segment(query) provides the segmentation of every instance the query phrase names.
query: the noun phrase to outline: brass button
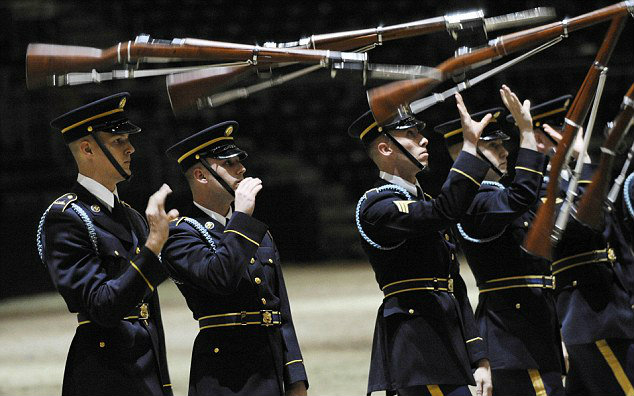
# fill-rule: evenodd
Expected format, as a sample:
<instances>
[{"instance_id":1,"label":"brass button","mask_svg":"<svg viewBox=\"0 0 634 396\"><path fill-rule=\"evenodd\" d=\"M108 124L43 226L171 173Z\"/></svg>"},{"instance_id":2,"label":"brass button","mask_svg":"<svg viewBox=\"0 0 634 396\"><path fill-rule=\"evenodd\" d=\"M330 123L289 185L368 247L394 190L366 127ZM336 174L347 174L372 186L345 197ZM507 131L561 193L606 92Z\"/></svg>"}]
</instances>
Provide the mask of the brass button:
<instances>
[{"instance_id":1,"label":"brass button","mask_svg":"<svg viewBox=\"0 0 634 396\"><path fill-rule=\"evenodd\" d=\"M574 287L577 286L578 283L575 279L572 283L573 288Z\"/></svg>"},{"instance_id":2,"label":"brass button","mask_svg":"<svg viewBox=\"0 0 634 396\"><path fill-rule=\"evenodd\" d=\"M219 353L220 349L217 347L213 349L214 354L215 353Z\"/></svg>"},{"instance_id":3,"label":"brass button","mask_svg":"<svg viewBox=\"0 0 634 396\"><path fill-rule=\"evenodd\" d=\"M255 259L253 258L251 258L250 263L253 264L255 263Z\"/></svg>"},{"instance_id":4,"label":"brass button","mask_svg":"<svg viewBox=\"0 0 634 396\"><path fill-rule=\"evenodd\" d=\"M259 285L260 283L261 285L261 279L259 277L255 277L254 280L255 283Z\"/></svg>"},{"instance_id":5,"label":"brass button","mask_svg":"<svg viewBox=\"0 0 634 396\"><path fill-rule=\"evenodd\" d=\"M118 256L119 254L120 253L116 250L114 250L114 254Z\"/></svg>"},{"instance_id":6,"label":"brass button","mask_svg":"<svg viewBox=\"0 0 634 396\"><path fill-rule=\"evenodd\" d=\"M99 213L101 210L100 206L96 204L92 205L90 209L95 213Z\"/></svg>"},{"instance_id":7,"label":"brass button","mask_svg":"<svg viewBox=\"0 0 634 396\"><path fill-rule=\"evenodd\" d=\"M455 258L455 256L452 252L451 257L452 262Z\"/></svg>"},{"instance_id":8,"label":"brass button","mask_svg":"<svg viewBox=\"0 0 634 396\"><path fill-rule=\"evenodd\" d=\"M444 236L445 240L448 241L449 241L450 238L448 234L445 233Z\"/></svg>"},{"instance_id":9,"label":"brass button","mask_svg":"<svg viewBox=\"0 0 634 396\"><path fill-rule=\"evenodd\" d=\"M272 264L273 262L273 260L272 259L268 259L268 262Z\"/></svg>"},{"instance_id":10,"label":"brass button","mask_svg":"<svg viewBox=\"0 0 634 396\"><path fill-rule=\"evenodd\" d=\"M526 221L524 221L523 225L526 227L530 226L528 225L530 224Z\"/></svg>"},{"instance_id":11,"label":"brass button","mask_svg":"<svg viewBox=\"0 0 634 396\"><path fill-rule=\"evenodd\" d=\"M137 246L135 251L137 255L138 254L140 253L140 248L138 247Z\"/></svg>"},{"instance_id":12,"label":"brass button","mask_svg":"<svg viewBox=\"0 0 634 396\"><path fill-rule=\"evenodd\" d=\"M521 304L520 303L516 303L515 306L516 309L520 309L521 308Z\"/></svg>"},{"instance_id":13,"label":"brass button","mask_svg":"<svg viewBox=\"0 0 634 396\"><path fill-rule=\"evenodd\" d=\"M105 342L104 341L100 341L99 343L99 347L102 348L106 347L105 346Z\"/></svg>"},{"instance_id":14,"label":"brass button","mask_svg":"<svg viewBox=\"0 0 634 396\"><path fill-rule=\"evenodd\" d=\"M408 313L409 311L409 314L414 314L415 310L414 312L414 309L409 309Z\"/></svg>"},{"instance_id":15,"label":"brass button","mask_svg":"<svg viewBox=\"0 0 634 396\"><path fill-rule=\"evenodd\" d=\"M262 298L261 301L263 305L266 305L267 302L265 298Z\"/></svg>"},{"instance_id":16,"label":"brass button","mask_svg":"<svg viewBox=\"0 0 634 396\"><path fill-rule=\"evenodd\" d=\"M632 303L631 308L634 309L634 304L633 305Z\"/></svg>"}]
</instances>

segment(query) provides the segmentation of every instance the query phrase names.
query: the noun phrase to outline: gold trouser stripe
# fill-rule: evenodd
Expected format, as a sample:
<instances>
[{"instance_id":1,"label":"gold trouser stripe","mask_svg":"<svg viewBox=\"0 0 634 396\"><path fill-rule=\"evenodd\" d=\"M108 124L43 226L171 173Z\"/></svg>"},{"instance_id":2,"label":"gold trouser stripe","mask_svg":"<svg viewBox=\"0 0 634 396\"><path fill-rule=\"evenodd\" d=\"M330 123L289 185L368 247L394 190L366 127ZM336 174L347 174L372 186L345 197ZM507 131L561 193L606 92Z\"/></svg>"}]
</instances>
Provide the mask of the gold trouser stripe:
<instances>
[{"instance_id":1,"label":"gold trouser stripe","mask_svg":"<svg viewBox=\"0 0 634 396\"><path fill-rule=\"evenodd\" d=\"M480 340L481 341L483 341L483 338L479 337L477 337L473 338L468 340L467 339L465 343L468 343Z\"/></svg>"},{"instance_id":2,"label":"gold trouser stripe","mask_svg":"<svg viewBox=\"0 0 634 396\"><path fill-rule=\"evenodd\" d=\"M481 184L477 182L474 178L463 171L460 170L452 167L450 170L450 171L454 171L466 177L472 181L479 187L481 186Z\"/></svg>"},{"instance_id":3,"label":"gold trouser stripe","mask_svg":"<svg viewBox=\"0 0 634 396\"><path fill-rule=\"evenodd\" d=\"M516 170L518 169L527 171L535 173L540 175L543 176L543 173L539 171L535 170L525 167L520 166L516 166L515 168Z\"/></svg>"},{"instance_id":4,"label":"gold trouser stripe","mask_svg":"<svg viewBox=\"0 0 634 396\"><path fill-rule=\"evenodd\" d=\"M154 289L154 288L149 281L137 266L134 262L130 261L130 263L133 267L141 276L148 286L153 293Z\"/></svg>"},{"instance_id":5,"label":"gold trouser stripe","mask_svg":"<svg viewBox=\"0 0 634 396\"><path fill-rule=\"evenodd\" d=\"M599 253L604 253L608 250L604 249L600 249L602 250L595 250L578 254L571 256L566 257L553 262L551 265L551 268L559 263L563 261L568 260L586 255L589 255Z\"/></svg>"},{"instance_id":6,"label":"gold trouser stripe","mask_svg":"<svg viewBox=\"0 0 634 396\"><path fill-rule=\"evenodd\" d=\"M233 137L226 136L222 136L211 140L196 147L190 150L178 158L177 162L180 164L183 160L191 155L196 152L218 141L223 140L233 140Z\"/></svg>"},{"instance_id":7,"label":"gold trouser stripe","mask_svg":"<svg viewBox=\"0 0 634 396\"><path fill-rule=\"evenodd\" d=\"M427 388L431 396L442 396L444 395L442 391L438 385L427 385Z\"/></svg>"},{"instance_id":8,"label":"gold trouser stripe","mask_svg":"<svg viewBox=\"0 0 634 396\"><path fill-rule=\"evenodd\" d=\"M634 396L634 388L631 383L624 371L620 363L607 343L605 339L603 339L595 342L595 343L609 366L626 396Z\"/></svg>"},{"instance_id":9,"label":"gold trouser stripe","mask_svg":"<svg viewBox=\"0 0 634 396\"><path fill-rule=\"evenodd\" d=\"M286 363L285 362L285 366L287 366L291 364L297 363L301 363L304 361L300 359L296 360L293 360Z\"/></svg>"},{"instance_id":10,"label":"gold trouser stripe","mask_svg":"<svg viewBox=\"0 0 634 396\"><path fill-rule=\"evenodd\" d=\"M528 369L528 373L535 391L536 396L548 396L542 379L540 374L538 370L534 369Z\"/></svg>"},{"instance_id":11,"label":"gold trouser stripe","mask_svg":"<svg viewBox=\"0 0 634 396\"><path fill-rule=\"evenodd\" d=\"M250 238L238 231L229 229L227 230L225 230L224 233L231 232L235 233L243 237L254 244L259 247L260 245L259 243Z\"/></svg>"},{"instance_id":12,"label":"gold trouser stripe","mask_svg":"<svg viewBox=\"0 0 634 396\"><path fill-rule=\"evenodd\" d=\"M385 290L387 288L396 284L405 283L405 282L424 281L432 281L436 279L440 282L440 281L445 282L449 280L445 278L412 278L414 279L408 279L396 281L388 284L384 286L381 290Z\"/></svg>"},{"instance_id":13,"label":"gold trouser stripe","mask_svg":"<svg viewBox=\"0 0 634 396\"><path fill-rule=\"evenodd\" d=\"M92 322L89 320L85 320L87 321L82 321L78 323L78 327L79 326L90 323Z\"/></svg>"},{"instance_id":14,"label":"gold trouser stripe","mask_svg":"<svg viewBox=\"0 0 634 396\"><path fill-rule=\"evenodd\" d=\"M365 129L363 130L359 136L359 139L363 139L364 136L371 130L376 126L377 126L377 122L376 121L371 124Z\"/></svg>"},{"instance_id":15,"label":"gold trouser stripe","mask_svg":"<svg viewBox=\"0 0 634 396\"><path fill-rule=\"evenodd\" d=\"M108 115L123 111L122 107L116 109L112 110L102 113L96 115L83 120L69 126L61 130L62 134L74 128L92 120L104 117Z\"/></svg>"}]
</instances>

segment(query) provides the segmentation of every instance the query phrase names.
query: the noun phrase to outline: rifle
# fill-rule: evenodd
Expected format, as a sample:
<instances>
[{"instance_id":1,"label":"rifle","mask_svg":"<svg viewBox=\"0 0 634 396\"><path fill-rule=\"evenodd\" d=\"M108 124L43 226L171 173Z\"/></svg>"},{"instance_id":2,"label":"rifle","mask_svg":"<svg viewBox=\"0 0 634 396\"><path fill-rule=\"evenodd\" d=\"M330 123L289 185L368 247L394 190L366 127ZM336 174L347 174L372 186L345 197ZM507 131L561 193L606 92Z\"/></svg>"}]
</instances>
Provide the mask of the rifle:
<instances>
[{"instance_id":1,"label":"rifle","mask_svg":"<svg viewBox=\"0 0 634 396\"><path fill-rule=\"evenodd\" d=\"M481 10L437 17L395 25L327 34L315 35L295 41L283 43L267 42L263 47L272 48L290 48L325 49L345 51L366 52L388 41L414 37L434 33L445 30L460 43L464 42L461 38L474 32L479 32L485 36L489 32L521 25L538 23L553 18L555 14L553 8L539 7L534 9L493 17L485 18ZM320 68L310 67L282 77L271 77L270 80L250 87L236 89L226 92L221 91L264 69L249 64L225 66L219 70L211 69L188 72L167 76L167 89L173 111L178 113L191 108L215 107L235 99L245 97L266 87L277 85L296 77L307 74ZM292 63L266 64L264 72L270 72L273 68L291 65ZM401 72L400 79L417 78L416 74ZM364 80L370 75L369 70L364 69ZM376 73L384 78L385 74Z\"/></svg>"},{"instance_id":2,"label":"rifle","mask_svg":"<svg viewBox=\"0 0 634 396\"><path fill-rule=\"evenodd\" d=\"M382 126L390 122L399 111L406 111L411 113L408 108L410 103L421 98L453 74L477 64L501 58L511 53L543 43L560 36L567 37L569 33L584 28L631 13L634 15L634 0L628 0L572 18L498 37L490 41L488 46L447 60L436 67L442 75L441 79L425 78L413 80L393 82L367 91L368 101L374 117L378 124Z\"/></svg>"},{"instance_id":3,"label":"rifle","mask_svg":"<svg viewBox=\"0 0 634 396\"><path fill-rule=\"evenodd\" d=\"M624 97L618 114L614 121L607 137L601 149L601 153L599 165L592 179L592 182L584 193L577 207L577 213L572 215L583 224L599 231L603 221L603 214L602 207L608 188L613 165L616 154L616 150L626 133L634 118L634 84L632 84Z\"/></svg>"},{"instance_id":4,"label":"rifle","mask_svg":"<svg viewBox=\"0 0 634 396\"><path fill-rule=\"evenodd\" d=\"M360 53L350 53L326 50L316 50L285 48L267 48L258 46L194 39L150 40L149 36L139 36L133 41L124 42L103 50L98 48L45 44L28 44L26 60L27 88L32 89L48 85L56 86L77 84L72 78L79 78L80 82L86 82L86 77L74 75L73 72L87 72L95 76L92 80L99 82L106 79L131 78L143 72L128 67L142 62L157 63L192 61L239 61L255 64L261 63L296 62L314 64L349 63L365 63L368 55ZM124 65L127 69L101 74L96 71L112 67L116 65ZM167 73L156 70L147 70L155 75Z\"/></svg>"},{"instance_id":5,"label":"rifle","mask_svg":"<svg viewBox=\"0 0 634 396\"><path fill-rule=\"evenodd\" d=\"M557 152L551 161L550 180L547 187L546 200L539 208L531 227L528 232L522 247L529 253L546 258L551 260L553 243L557 241L558 235L551 235L554 226L555 204L556 198L559 192L559 179L561 170L569 158L569 150L575 134L581 126L590 108L592 94L596 89L599 76L607 64L626 21L625 14L617 14L613 19L596 56L595 60L588 72L566 116L562 138L557 147Z\"/></svg>"}]
</instances>

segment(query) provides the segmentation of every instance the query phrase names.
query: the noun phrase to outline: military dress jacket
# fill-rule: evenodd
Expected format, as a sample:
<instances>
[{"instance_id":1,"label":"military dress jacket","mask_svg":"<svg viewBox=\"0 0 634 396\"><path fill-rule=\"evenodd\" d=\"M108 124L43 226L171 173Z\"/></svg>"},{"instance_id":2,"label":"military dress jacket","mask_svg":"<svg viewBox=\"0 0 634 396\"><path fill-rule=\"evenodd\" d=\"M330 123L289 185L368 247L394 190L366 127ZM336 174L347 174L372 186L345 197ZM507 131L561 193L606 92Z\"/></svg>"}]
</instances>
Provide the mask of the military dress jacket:
<instances>
[{"instance_id":1,"label":"military dress jacket","mask_svg":"<svg viewBox=\"0 0 634 396\"><path fill-rule=\"evenodd\" d=\"M552 267L556 280L556 289L557 309L562 329L563 340L568 345L593 344L598 340L611 338L634 339L634 296L628 283L627 266L632 266L632 257L630 247L621 240L622 233L614 217L606 212L604 230L594 230L582 224L571 216L559 243L555 246ZM581 173L578 195L581 196L589 183L596 166L586 165Z\"/></svg>"},{"instance_id":2,"label":"military dress jacket","mask_svg":"<svg viewBox=\"0 0 634 396\"><path fill-rule=\"evenodd\" d=\"M181 217L171 224L170 235L163 250L162 257L193 314L194 319L199 321L200 331L194 343L190 372L189 395L250 395L283 395L284 389L295 382L304 381L308 385L304 364L293 323L288 297L281 269L279 253L265 224L241 212L234 212L225 226L193 206L187 213L188 217ZM259 323L267 313L273 313L273 325L266 326ZM230 321L244 313L244 320Z\"/></svg>"},{"instance_id":3,"label":"military dress jacket","mask_svg":"<svg viewBox=\"0 0 634 396\"><path fill-rule=\"evenodd\" d=\"M39 229L40 253L55 286L64 299L70 312L78 314L78 326L68 354L64 375L62 395L173 395L167 367L163 328L156 286L166 279L168 274L156 255L144 246L148 231L144 218L136 211L126 206L122 207L129 221L128 227L114 220L112 215L93 194L77 183L70 192L54 201L42 218Z\"/></svg>"},{"instance_id":4,"label":"military dress jacket","mask_svg":"<svg viewBox=\"0 0 634 396\"><path fill-rule=\"evenodd\" d=\"M542 185L545 156L539 152L520 148L517 159L515 177L506 188L498 183L483 184L474 199L468 211L456 228L455 233L481 291L475 317L480 331L486 343L492 369L522 370L535 369L546 372L553 371L562 371L562 357L560 333L550 275L550 262L527 253L521 247L540 202L539 197Z\"/></svg>"},{"instance_id":5,"label":"military dress jacket","mask_svg":"<svg viewBox=\"0 0 634 396\"><path fill-rule=\"evenodd\" d=\"M450 172L437 198L429 201L415 197L405 197L382 179L377 180L375 189L368 191L360 201L357 210L357 224L362 237L362 245L374 271L377 282L385 297L378 311L375 328L367 393L382 390L395 390L414 386L434 384L474 384L472 370L480 359L486 358L484 345L477 329L464 282L459 274L459 267L447 229L466 211L488 169L486 162L467 153L461 153Z\"/></svg>"}]
</instances>

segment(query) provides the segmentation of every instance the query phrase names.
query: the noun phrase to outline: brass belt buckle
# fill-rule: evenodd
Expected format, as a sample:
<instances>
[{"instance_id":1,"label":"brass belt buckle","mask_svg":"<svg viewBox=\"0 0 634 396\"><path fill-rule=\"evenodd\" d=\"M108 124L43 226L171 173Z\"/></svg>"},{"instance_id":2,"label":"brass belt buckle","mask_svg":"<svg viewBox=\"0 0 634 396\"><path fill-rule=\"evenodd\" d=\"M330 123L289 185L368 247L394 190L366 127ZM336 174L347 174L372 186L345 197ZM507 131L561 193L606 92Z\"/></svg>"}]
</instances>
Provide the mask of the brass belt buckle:
<instances>
[{"instance_id":1,"label":"brass belt buckle","mask_svg":"<svg viewBox=\"0 0 634 396\"><path fill-rule=\"evenodd\" d=\"M454 282L453 278L448 278L447 282L447 286L448 292L453 293L454 289Z\"/></svg>"},{"instance_id":2,"label":"brass belt buckle","mask_svg":"<svg viewBox=\"0 0 634 396\"><path fill-rule=\"evenodd\" d=\"M241 325L247 325L246 319L247 315L246 311L241 311L240 315Z\"/></svg>"},{"instance_id":3,"label":"brass belt buckle","mask_svg":"<svg viewBox=\"0 0 634 396\"><path fill-rule=\"evenodd\" d=\"M272 310L263 310L261 311L262 319L262 323L260 323L264 326L272 326L273 324Z\"/></svg>"},{"instance_id":4,"label":"brass belt buckle","mask_svg":"<svg viewBox=\"0 0 634 396\"><path fill-rule=\"evenodd\" d=\"M550 278L552 278L552 289L555 290L556 288L556 278L554 275Z\"/></svg>"},{"instance_id":5,"label":"brass belt buckle","mask_svg":"<svg viewBox=\"0 0 634 396\"><path fill-rule=\"evenodd\" d=\"M139 310L140 318L145 320L149 318L149 314L148 305L147 303L144 303L140 305Z\"/></svg>"}]
</instances>

